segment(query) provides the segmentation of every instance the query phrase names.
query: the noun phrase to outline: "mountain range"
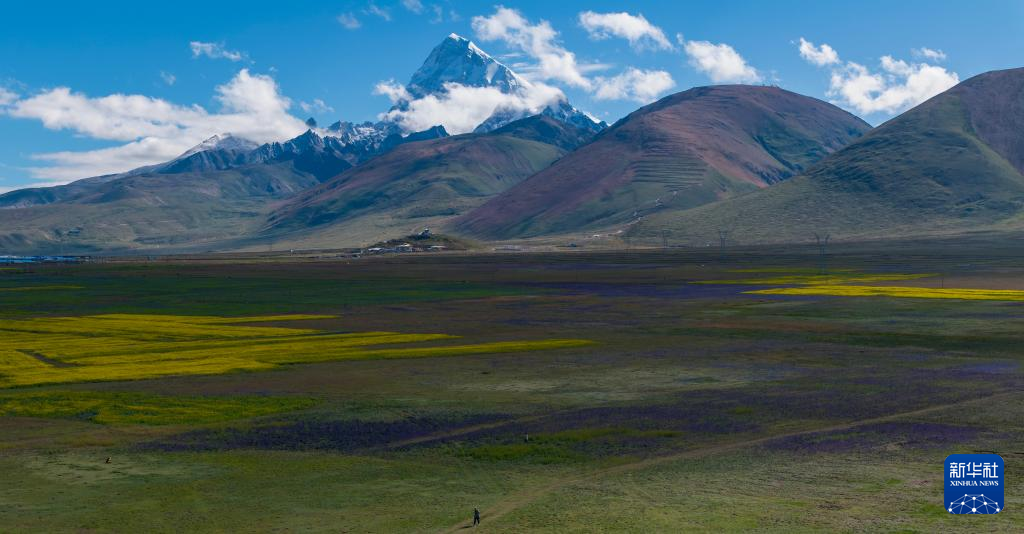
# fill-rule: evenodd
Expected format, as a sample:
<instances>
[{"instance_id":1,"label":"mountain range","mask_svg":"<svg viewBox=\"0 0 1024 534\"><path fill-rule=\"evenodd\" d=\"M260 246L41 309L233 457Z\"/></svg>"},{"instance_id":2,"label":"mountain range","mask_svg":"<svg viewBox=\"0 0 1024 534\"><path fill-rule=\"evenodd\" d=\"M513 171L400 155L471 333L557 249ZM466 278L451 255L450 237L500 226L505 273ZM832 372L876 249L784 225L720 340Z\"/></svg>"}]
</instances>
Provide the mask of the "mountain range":
<instances>
[{"instance_id":1,"label":"mountain range","mask_svg":"<svg viewBox=\"0 0 1024 534\"><path fill-rule=\"evenodd\" d=\"M815 233L828 233L839 239L874 239L1017 231L1024 221L1024 68L990 72L970 79L874 129L860 119L828 103L771 86L727 85L692 88L646 105L609 127L559 97L535 108L498 107L478 125L454 136L441 125L410 132L402 119L422 98L442 98L455 86L485 88L510 95L526 95L534 86L465 38L452 34L433 49L378 122L337 122L323 129L308 120L309 130L296 138L260 145L228 133L213 136L170 161L114 175L88 178L62 186L26 189L0 195L0 253L41 253L63 249L80 252L247 250L269 246L285 248L332 248L363 245L409 235L426 227L479 240L568 239L598 231L658 243L668 234L679 244L705 244L724 232L736 243L808 241Z\"/></svg>"},{"instance_id":2,"label":"mountain range","mask_svg":"<svg viewBox=\"0 0 1024 534\"><path fill-rule=\"evenodd\" d=\"M710 240L719 228L728 231L736 242L757 243L811 241L814 233L850 240L859 240L958 235L981 232L1005 233L1018 231L1024 222L1024 68L981 73L889 121L796 178L752 194L681 213L658 213L630 229L633 236L652 239L667 229L680 241L693 243Z\"/></svg>"},{"instance_id":3,"label":"mountain range","mask_svg":"<svg viewBox=\"0 0 1024 534\"><path fill-rule=\"evenodd\" d=\"M294 196L272 211L262 236L307 246L323 247L335 243L358 241L373 242L383 236L402 236L414 233L425 227L437 227L454 217L459 216L543 169L591 138L590 132L544 115L539 115L514 122L491 132L467 134L404 145Z\"/></svg>"},{"instance_id":4,"label":"mountain range","mask_svg":"<svg viewBox=\"0 0 1024 534\"><path fill-rule=\"evenodd\" d=\"M583 230L627 223L651 213L673 213L763 188L792 177L871 130L866 122L830 104L774 87L730 85L698 88L672 95L632 113L595 138L593 142L482 206L456 222L458 230L486 238L526 237L560 232L564 229Z\"/></svg>"},{"instance_id":5,"label":"mountain range","mask_svg":"<svg viewBox=\"0 0 1024 534\"><path fill-rule=\"evenodd\" d=\"M449 134L440 124L420 132L404 133L399 123L387 119L374 123L337 122L324 129L312 128L294 139L260 145L227 133L213 136L173 160L119 174L83 179L64 186L24 189L0 195L0 249L21 252L67 245L76 250L199 249L230 247L280 233L280 229L291 226L281 216L291 209L277 204L337 176L357 167L402 145L446 138ZM454 151L467 163L475 152L482 160L469 166L497 178L496 185L464 189L470 199L458 206L475 206L481 195L489 195L537 171L605 126L561 99L539 109L498 109L475 129L475 135L400 153L398 157L444 160ZM491 87L510 94L529 89L530 83L462 37L453 34L441 41L411 78L407 90L411 99L443 94L451 82L471 87ZM503 129L536 113L549 119ZM433 165L454 168L454 163L409 162L403 169ZM366 170L385 168L394 157ZM407 106L409 101L397 102L391 111ZM352 189L327 187L333 194ZM306 196L294 202L310 204ZM557 145L545 145L547 137Z\"/></svg>"}]
</instances>

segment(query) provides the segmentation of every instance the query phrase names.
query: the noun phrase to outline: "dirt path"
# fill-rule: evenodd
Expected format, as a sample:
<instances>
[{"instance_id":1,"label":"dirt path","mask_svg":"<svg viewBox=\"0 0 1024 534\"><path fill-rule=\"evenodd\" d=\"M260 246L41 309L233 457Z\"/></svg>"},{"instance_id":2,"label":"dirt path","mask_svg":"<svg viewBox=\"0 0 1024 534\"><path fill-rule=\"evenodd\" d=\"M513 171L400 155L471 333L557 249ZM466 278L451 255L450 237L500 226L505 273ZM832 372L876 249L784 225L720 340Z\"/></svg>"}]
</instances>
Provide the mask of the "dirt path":
<instances>
[{"instance_id":1,"label":"dirt path","mask_svg":"<svg viewBox=\"0 0 1024 534\"><path fill-rule=\"evenodd\" d=\"M526 423L552 416L552 413L540 415L533 415L487 423L458 428L453 430L426 435L388 443L371 449L367 449L367 452L375 452L385 450L393 450L408 446L462 436L478 431L501 427L513 424Z\"/></svg>"},{"instance_id":2,"label":"dirt path","mask_svg":"<svg viewBox=\"0 0 1024 534\"><path fill-rule=\"evenodd\" d=\"M991 400L1015 395L1020 392L1006 392L980 398L940 405L868 419L810 429L779 434L706 447L614 466L571 477L563 478L551 483L515 494L485 510L482 516L488 524L492 523L547 494L572 485L616 475L640 470L679 460L693 459L763 444L775 440L826 432L831 432L847 430L861 426L892 421L903 418L928 414L961 405ZM449 533L472 527L469 522L461 522L443 531Z\"/></svg>"},{"instance_id":3,"label":"dirt path","mask_svg":"<svg viewBox=\"0 0 1024 534\"><path fill-rule=\"evenodd\" d=\"M467 435L478 431L492 429L514 424L527 423L556 415L560 412L525 416L468 426L446 431L405 439L371 447L364 449L360 449L359 453L374 453L399 449L404 447L448 439Z\"/></svg>"}]
</instances>

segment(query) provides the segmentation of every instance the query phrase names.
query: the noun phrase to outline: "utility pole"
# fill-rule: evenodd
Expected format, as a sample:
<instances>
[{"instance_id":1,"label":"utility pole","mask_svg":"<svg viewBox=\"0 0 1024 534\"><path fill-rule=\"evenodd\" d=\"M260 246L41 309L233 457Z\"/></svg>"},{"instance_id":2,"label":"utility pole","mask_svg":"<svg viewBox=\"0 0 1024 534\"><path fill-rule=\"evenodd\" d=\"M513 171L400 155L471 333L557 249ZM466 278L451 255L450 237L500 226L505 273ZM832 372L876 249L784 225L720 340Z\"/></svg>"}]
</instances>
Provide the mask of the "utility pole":
<instances>
[{"instance_id":1,"label":"utility pole","mask_svg":"<svg viewBox=\"0 0 1024 534\"><path fill-rule=\"evenodd\" d=\"M725 248L727 244L730 232L729 230L723 229L719 229L718 233L720 244L720 259L724 262L725 252Z\"/></svg>"},{"instance_id":2,"label":"utility pole","mask_svg":"<svg viewBox=\"0 0 1024 534\"><path fill-rule=\"evenodd\" d=\"M816 232L814 233L819 253L819 264L820 274L827 274L827 248L830 238L830 234L820 234Z\"/></svg>"},{"instance_id":3,"label":"utility pole","mask_svg":"<svg viewBox=\"0 0 1024 534\"><path fill-rule=\"evenodd\" d=\"M59 245L59 254L62 258L64 254L64 244L65 232L58 228L55 232L57 236Z\"/></svg>"}]
</instances>

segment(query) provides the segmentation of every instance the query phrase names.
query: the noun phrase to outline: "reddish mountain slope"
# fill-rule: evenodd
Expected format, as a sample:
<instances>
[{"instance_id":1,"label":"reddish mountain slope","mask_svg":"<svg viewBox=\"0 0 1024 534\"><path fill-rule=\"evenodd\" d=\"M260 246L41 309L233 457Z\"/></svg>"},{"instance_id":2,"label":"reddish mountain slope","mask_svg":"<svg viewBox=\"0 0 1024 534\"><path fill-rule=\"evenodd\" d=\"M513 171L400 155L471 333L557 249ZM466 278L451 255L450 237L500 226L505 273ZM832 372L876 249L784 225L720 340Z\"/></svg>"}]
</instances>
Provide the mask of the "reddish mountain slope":
<instances>
[{"instance_id":1,"label":"reddish mountain slope","mask_svg":"<svg viewBox=\"0 0 1024 534\"><path fill-rule=\"evenodd\" d=\"M733 85L696 88L664 98L629 115L588 144L458 220L456 226L460 231L479 236L497 238L520 237L601 227L629 221L648 213L687 209L765 187L795 175L867 132L871 128L862 120L828 103L773 87Z\"/></svg>"}]
</instances>

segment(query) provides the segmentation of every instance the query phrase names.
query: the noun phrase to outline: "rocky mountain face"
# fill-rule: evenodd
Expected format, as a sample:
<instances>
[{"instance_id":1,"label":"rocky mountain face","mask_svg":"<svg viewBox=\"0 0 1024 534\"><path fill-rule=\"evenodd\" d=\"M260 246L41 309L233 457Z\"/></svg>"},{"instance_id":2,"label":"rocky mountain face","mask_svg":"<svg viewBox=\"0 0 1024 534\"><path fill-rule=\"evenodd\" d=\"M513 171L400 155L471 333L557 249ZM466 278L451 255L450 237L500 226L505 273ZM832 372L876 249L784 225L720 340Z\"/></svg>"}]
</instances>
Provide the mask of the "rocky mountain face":
<instances>
[{"instance_id":1,"label":"rocky mountain face","mask_svg":"<svg viewBox=\"0 0 1024 534\"><path fill-rule=\"evenodd\" d=\"M446 90L445 84L454 83L472 87L491 87L499 89L502 93L511 94L520 91L529 84L506 66L496 60L467 39L453 33L434 48L423 64L411 77L406 89L413 99L441 93Z\"/></svg>"},{"instance_id":2,"label":"rocky mountain face","mask_svg":"<svg viewBox=\"0 0 1024 534\"><path fill-rule=\"evenodd\" d=\"M404 88L407 95L393 105L391 112L406 110L412 101L430 96L441 97L448 91L450 84L480 88L494 88L506 94L524 96L533 89L531 83L482 50L469 40L453 33L432 50L425 62L412 76ZM474 129L474 133L487 133L513 122L539 114L543 114L595 134L607 127L606 123L597 120L572 106L566 99L560 98L534 108L496 109L494 113ZM332 135L338 135L348 142L358 139L383 139L401 130L400 125L388 120L378 122L357 124L345 122L334 123L329 129Z\"/></svg>"}]
</instances>

